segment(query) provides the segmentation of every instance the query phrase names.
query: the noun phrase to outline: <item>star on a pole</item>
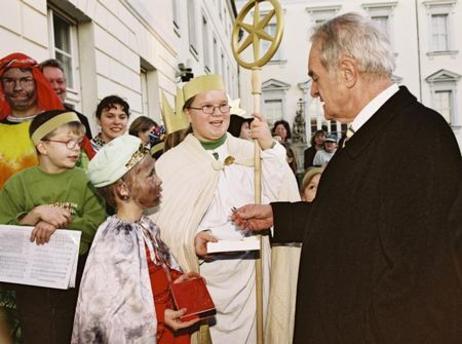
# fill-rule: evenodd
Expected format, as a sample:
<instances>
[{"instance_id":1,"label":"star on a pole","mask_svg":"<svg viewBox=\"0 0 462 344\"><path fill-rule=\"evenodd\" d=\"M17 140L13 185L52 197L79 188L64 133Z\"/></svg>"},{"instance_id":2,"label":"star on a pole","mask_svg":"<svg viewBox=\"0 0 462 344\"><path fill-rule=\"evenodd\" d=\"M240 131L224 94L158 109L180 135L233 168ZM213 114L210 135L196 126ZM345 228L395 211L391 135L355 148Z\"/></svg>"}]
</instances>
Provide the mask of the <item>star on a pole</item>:
<instances>
[{"instance_id":1,"label":"star on a pole","mask_svg":"<svg viewBox=\"0 0 462 344\"><path fill-rule=\"evenodd\" d=\"M238 48L237 53L239 54L246 49L249 45L253 44L253 54L254 60L258 60L260 57L260 41L261 39L273 42L275 38L266 32L265 28L271 20L276 13L274 9L270 11L264 16L260 19L260 13L258 4L258 0L255 0L255 7L253 15L253 23L251 24L246 23L242 22L236 23L243 29L248 32L248 35L242 43Z\"/></svg>"}]
</instances>

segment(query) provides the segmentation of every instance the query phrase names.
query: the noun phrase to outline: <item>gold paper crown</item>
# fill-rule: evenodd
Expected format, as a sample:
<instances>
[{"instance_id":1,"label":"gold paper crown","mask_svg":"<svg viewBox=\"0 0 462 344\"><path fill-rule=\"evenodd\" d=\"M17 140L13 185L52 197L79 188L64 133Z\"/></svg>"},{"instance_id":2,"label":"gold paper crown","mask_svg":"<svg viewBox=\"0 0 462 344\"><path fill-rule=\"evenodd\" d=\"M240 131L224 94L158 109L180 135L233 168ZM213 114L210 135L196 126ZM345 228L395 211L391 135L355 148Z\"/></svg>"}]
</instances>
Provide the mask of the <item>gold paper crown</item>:
<instances>
[{"instance_id":1,"label":"gold paper crown","mask_svg":"<svg viewBox=\"0 0 462 344\"><path fill-rule=\"evenodd\" d=\"M174 115L169 105L164 107L170 109L170 114L168 114L166 110L164 117L170 116L172 119L163 118L167 128L167 134L181 129L185 129L189 124L187 117L183 110L183 107L186 101L203 92L214 90L225 90L223 81L221 77L214 74L209 75L205 75L194 78L188 82L181 88L177 88L177 93L175 106L176 114ZM169 129L167 122L169 122L173 130Z\"/></svg>"},{"instance_id":2,"label":"gold paper crown","mask_svg":"<svg viewBox=\"0 0 462 344\"><path fill-rule=\"evenodd\" d=\"M175 114L170 104L165 96L165 94L161 91L161 111L167 134L169 134L179 130L187 128L189 124L189 122L186 116L182 111Z\"/></svg>"},{"instance_id":3,"label":"gold paper crown","mask_svg":"<svg viewBox=\"0 0 462 344\"><path fill-rule=\"evenodd\" d=\"M128 171L129 170L132 168L140 161L149 153L149 151L145 146L143 143L140 143L138 150L134 152L131 156L129 160L125 165Z\"/></svg>"},{"instance_id":4,"label":"gold paper crown","mask_svg":"<svg viewBox=\"0 0 462 344\"><path fill-rule=\"evenodd\" d=\"M182 90L182 94L183 104L188 100L193 97L200 93L213 90L225 90L224 84L222 79L219 75L213 74L205 75L194 78L184 85Z\"/></svg>"}]
</instances>

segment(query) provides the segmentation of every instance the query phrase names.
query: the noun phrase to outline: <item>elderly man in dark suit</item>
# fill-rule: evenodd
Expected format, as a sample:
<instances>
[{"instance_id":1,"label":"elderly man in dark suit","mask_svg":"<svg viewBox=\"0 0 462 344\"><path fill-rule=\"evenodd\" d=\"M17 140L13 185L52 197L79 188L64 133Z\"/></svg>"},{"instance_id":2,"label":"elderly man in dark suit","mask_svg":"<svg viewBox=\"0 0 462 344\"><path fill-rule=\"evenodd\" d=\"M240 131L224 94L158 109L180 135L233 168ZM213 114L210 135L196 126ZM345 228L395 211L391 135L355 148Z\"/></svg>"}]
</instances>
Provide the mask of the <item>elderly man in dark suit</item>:
<instances>
[{"instance_id":1,"label":"elderly man in dark suit","mask_svg":"<svg viewBox=\"0 0 462 344\"><path fill-rule=\"evenodd\" d=\"M314 203L273 203L269 205L246 205L233 214L234 221L242 227L257 230L274 226L274 242L303 242L303 247L300 265L294 342L315 344L342 343L358 344L363 343L462 343L462 291L456 243L456 226L448 223L449 213L454 206L462 176L462 159L454 135L442 116L419 103L406 87L399 87L390 80L394 65L393 51L384 35L367 20L356 14L349 13L335 18L319 26L311 37L312 45L309 58L309 74L313 80L311 94L323 101L326 118L349 124L348 138L344 146L339 148L323 174Z\"/></svg>"}]
</instances>

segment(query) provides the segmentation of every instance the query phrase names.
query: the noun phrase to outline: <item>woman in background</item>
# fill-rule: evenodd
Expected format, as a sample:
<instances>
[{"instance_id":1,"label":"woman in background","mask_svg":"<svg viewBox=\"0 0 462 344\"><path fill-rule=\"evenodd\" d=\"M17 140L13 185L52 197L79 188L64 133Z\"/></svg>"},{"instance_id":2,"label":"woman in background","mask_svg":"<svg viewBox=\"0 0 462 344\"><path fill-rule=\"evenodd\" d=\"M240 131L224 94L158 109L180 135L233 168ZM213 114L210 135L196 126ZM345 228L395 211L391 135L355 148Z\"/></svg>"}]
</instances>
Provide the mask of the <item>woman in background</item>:
<instances>
[{"instance_id":1,"label":"woman in background","mask_svg":"<svg viewBox=\"0 0 462 344\"><path fill-rule=\"evenodd\" d=\"M123 135L127 132L128 124L128 120L130 115L129 104L119 96L111 95L102 99L98 105L96 111L96 117L98 125L101 127L101 130L91 141L92 146L96 153L106 144L115 138Z\"/></svg>"},{"instance_id":2,"label":"woman in background","mask_svg":"<svg viewBox=\"0 0 462 344\"><path fill-rule=\"evenodd\" d=\"M159 127L159 126L155 121L150 118L146 116L139 116L132 122L129 128L129 134L135 136L139 137L143 143L150 149L152 142L151 135L153 135L155 129Z\"/></svg>"},{"instance_id":3,"label":"woman in background","mask_svg":"<svg viewBox=\"0 0 462 344\"><path fill-rule=\"evenodd\" d=\"M277 137L281 139L279 141L284 144L290 144L291 134L291 132L290 127L288 122L284 120L279 120L275 122L272 131L272 135Z\"/></svg>"},{"instance_id":4,"label":"woman in background","mask_svg":"<svg viewBox=\"0 0 462 344\"><path fill-rule=\"evenodd\" d=\"M323 130L317 130L313 135L310 142L311 146L304 151L304 168L306 169L313 165L313 161L317 151L323 149L324 145L324 142L326 138L326 132Z\"/></svg>"}]
</instances>

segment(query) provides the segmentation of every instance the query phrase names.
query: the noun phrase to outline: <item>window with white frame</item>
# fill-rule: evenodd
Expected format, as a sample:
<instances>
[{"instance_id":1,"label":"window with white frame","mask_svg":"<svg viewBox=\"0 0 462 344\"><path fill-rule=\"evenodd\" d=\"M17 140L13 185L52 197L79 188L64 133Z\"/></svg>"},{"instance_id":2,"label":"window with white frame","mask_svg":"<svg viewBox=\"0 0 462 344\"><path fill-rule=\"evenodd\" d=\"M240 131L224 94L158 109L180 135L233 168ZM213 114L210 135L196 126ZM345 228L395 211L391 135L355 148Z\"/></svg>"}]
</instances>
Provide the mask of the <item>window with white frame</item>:
<instances>
[{"instance_id":1,"label":"window with white frame","mask_svg":"<svg viewBox=\"0 0 462 344\"><path fill-rule=\"evenodd\" d=\"M225 67L226 69L225 64L225 59L223 51L221 53L221 61L220 65L221 65L220 75L222 76L223 80L225 83L226 85Z\"/></svg>"},{"instance_id":2,"label":"window with white frame","mask_svg":"<svg viewBox=\"0 0 462 344\"><path fill-rule=\"evenodd\" d=\"M228 93L231 93L231 80L230 67L228 63L227 64L226 70L227 80L227 87L226 87L228 91Z\"/></svg>"},{"instance_id":3,"label":"window with white frame","mask_svg":"<svg viewBox=\"0 0 462 344\"><path fill-rule=\"evenodd\" d=\"M66 79L68 92L66 101L70 100L70 105L74 105L79 102L79 95L80 91L79 76L78 72L79 68L77 33L77 28L76 23L73 19L54 9L49 8L48 11L49 36L51 55L60 62L63 68Z\"/></svg>"},{"instance_id":4,"label":"window with white frame","mask_svg":"<svg viewBox=\"0 0 462 344\"><path fill-rule=\"evenodd\" d=\"M142 113L148 116L149 110L148 87L148 79L147 70L141 67L140 72L141 91L142 103Z\"/></svg>"},{"instance_id":5,"label":"window with white frame","mask_svg":"<svg viewBox=\"0 0 462 344\"><path fill-rule=\"evenodd\" d=\"M318 25L336 16L341 7L342 6L317 6L315 7L307 7L306 10L309 14L311 18L313 23L316 25Z\"/></svg>"},{"instance_id":6,"label":"window with white frame","mask_svg":"<svg viewBox=\"0 0 462 344\"><path fill-rule=\"evenodd\" d=\"M320 125L318 128L318 122L319 122L317 118L311 118L310 120L311 132L312 134L316 132L318 129L319 131Z\"/></svg>"},{"instance_id":7,"label":"window with white frame","mask_svg":"<svg viewBox=\"0 0 462 344\"><path fill-rule=\"evenodd\" d=\"M444 14L431 14L431 28L432 32L431 45L433 51L445 51L449 50L448 31L448 13Z\"/></svg>"},{"instance_id":8,"label":"window with white frame","mask_svg":"<svg viewBox=\"0 0 462 344\"><path fill-rule=\"evenodd\" d=\"M187 1L188 17L188 29L190 49L193 54L197 57L198 54L197 43L196 18L195 11L195 2L193 1Z\"/></svg>"},{"instance_id":9,"label":"window with white frame","mask_svg":"<svg viewBox=\"0 0 462 344\"><path fill-rule=\"evenodd\" d=\"M204 67L207 72L210 72L210 54L209 35L209 31L207 19L203 15L202 18L202 42L204 63Z\"/></svg>"},{"instance_id":10,"label":"window with white frame","mask_svg":"<svg viewBox=\"0 0 462 344\"><path fill-rule=\"evenodd\" d=\"M224 19L223 18L222 11L223 6L223 2L222 0L218 0L218 12L220 20Z\"/></svg>"},{"instance_id":11,"label":"window with white frame","mask_svg":"<svg viewBox=\"0 0 462 344\"><path fill-rule=\"evenodd\" d=\"M438 1L423 1L427 9L429 33L429 54L440 53L454 53L453 48L454 50L454 25L453 21L454 13L454 5L456 0L442 0Z\"/></svg>"},{"instance_id":12,"label":"window with white frame","mask_svg":"<svg viewBox=\"0 0 462 344\"><path fill-rule=\"evenodd\" d=\"M390 36L389 31L389 16L387 15L378 15L376 16L371 16L371 19L379 29L389 37Z\"/></svg>"},{"instance_id":13,"label":"window with white frame","mask_svg":"<svg viewBox=\"0 0 462 344\"><path fill-rule=\"evenodd\" d=\"M433 105L434 109L438 112L445 118L448 123L452 123L453 111L453 95L452 90L448 89L444 90L435 90L433 97Z\"/></svg>"},{"instance_id":14,"label":"window with white frame","mask_svg":"<svg viewBox=\"0 0 462 344\"><path fill-rule=\"evenodd\" d=\"M232 71L231 78L231 88L230 86L231 98L233 98L233 100L236 96L236 91L235 87L236 85L235 80L235 76L233 72Z\"/></svg>"},{"instance_id":15,"label":"window with white frame","mask_svg":"<svg viewBox=\"0 0 462 344\"><path fill-rule=\"evenodd\" d=\"M220 72L220 63L218 55L218 45L216 37L214 37L213 40L213 48L214 66L214 73L219 74Z\"/></svg>"},{"instance_id":16,"label":"window with white frame","mask_svg":"<svg viewBox=\"0 0 462 344\"><path fill-rule=\"evenodd\" d=\"M178 1L180 0L174 0L172 1L173 17L173 23L174 31L179 37L180 33L180 28L179 9L179 5Z\"/></svg>"},{"instance_id":17,"label":"window with white frame","mask_svg":"<svg viewBox=\"0 0 462 344\"><path fill-rule=\"evenodd\" d=\"M224 13L223 17L225 30L226 36L228 36L228 31L227 31L228 29L227 24L226 26L228 19L226 6L225 4L224 10L223 8Z\"/></svg>"},{"instance_id":18,"label":"window with white frame","mask_svg":"<svg viewBox=\"0 0 462 344\"><path fill-rule=\"evenodd\" d=\"M260 55L263 56L268 50L272 43L273 42L262 39L260 41L261 46L260 49ZM270 36L275 37L276 35L276 23L273 21L268 24L265 28L265 30ZM271 60L271 61L275 62L276 61L282 61L283 59L283 53L282 44L281 44L278 49L273 56Z\"/></svg>"},{"instance_id":19,"label":"window with white frame","mask_svg":"<svg viewBox=\"0 0 462 344\"><path fill-rule=\"evenodd\" d=\"M389 38L390 42L393 47L393 41L394 39L392 31L393 23L393 11L397 4L397 0L393 2L381 3L368 3L361 5L368 14L370 18L383 33Z\"/></svg>"},{"instance_id":20,"label":"window with white frame","mask_svg":"<svg viewBox=\"0 0 462 344\"><path fill-rule=\"evenodd\" d=\"M268 123L273 124L277 120L284 118L284 111L286 100L286 93L289 89L291 85L283 81L271 78L267 80L262 83L263 112L267 117Z\"/></svg>"},{"instance_id":21,"label":"window with white frame","mask_svg":"<svg viewBox=\"0 0 462 344\"><path fill-rule=\"evenodd\" d=\"M279 98L274 98L276 99L265 99L264 102L264 106L263 113L265 114L268 124L271 126L278 120L282 119L283 111L283 100Z\"/></svg>"},{"instance_id":22,"label":"window with white frame","mask_svg":"<svg viewBox=\"0 0 462 344\"><path fill-rule=\"evenodd\" d=\"M431 95L431 106L443 116L447 121L449 123L454 126L458 126L462 124L462 120L458 117L461 115L457 113L457 101L456 97L457 91L457 84L461 76L445 69L442 69L426 78L426 80L429 84Z\"/></svg>"},{"instance_id":23,"label":"window with white frame","mask_svg":"<svg viewBox=\"0 0 462 344\"><path fill-rule=\"evenodd\" d=\"M330 128L329 133L337 137L338 139L338 126L336 121L331 121L333 120L329 121Z\"/></svg>"}]
</instances>

